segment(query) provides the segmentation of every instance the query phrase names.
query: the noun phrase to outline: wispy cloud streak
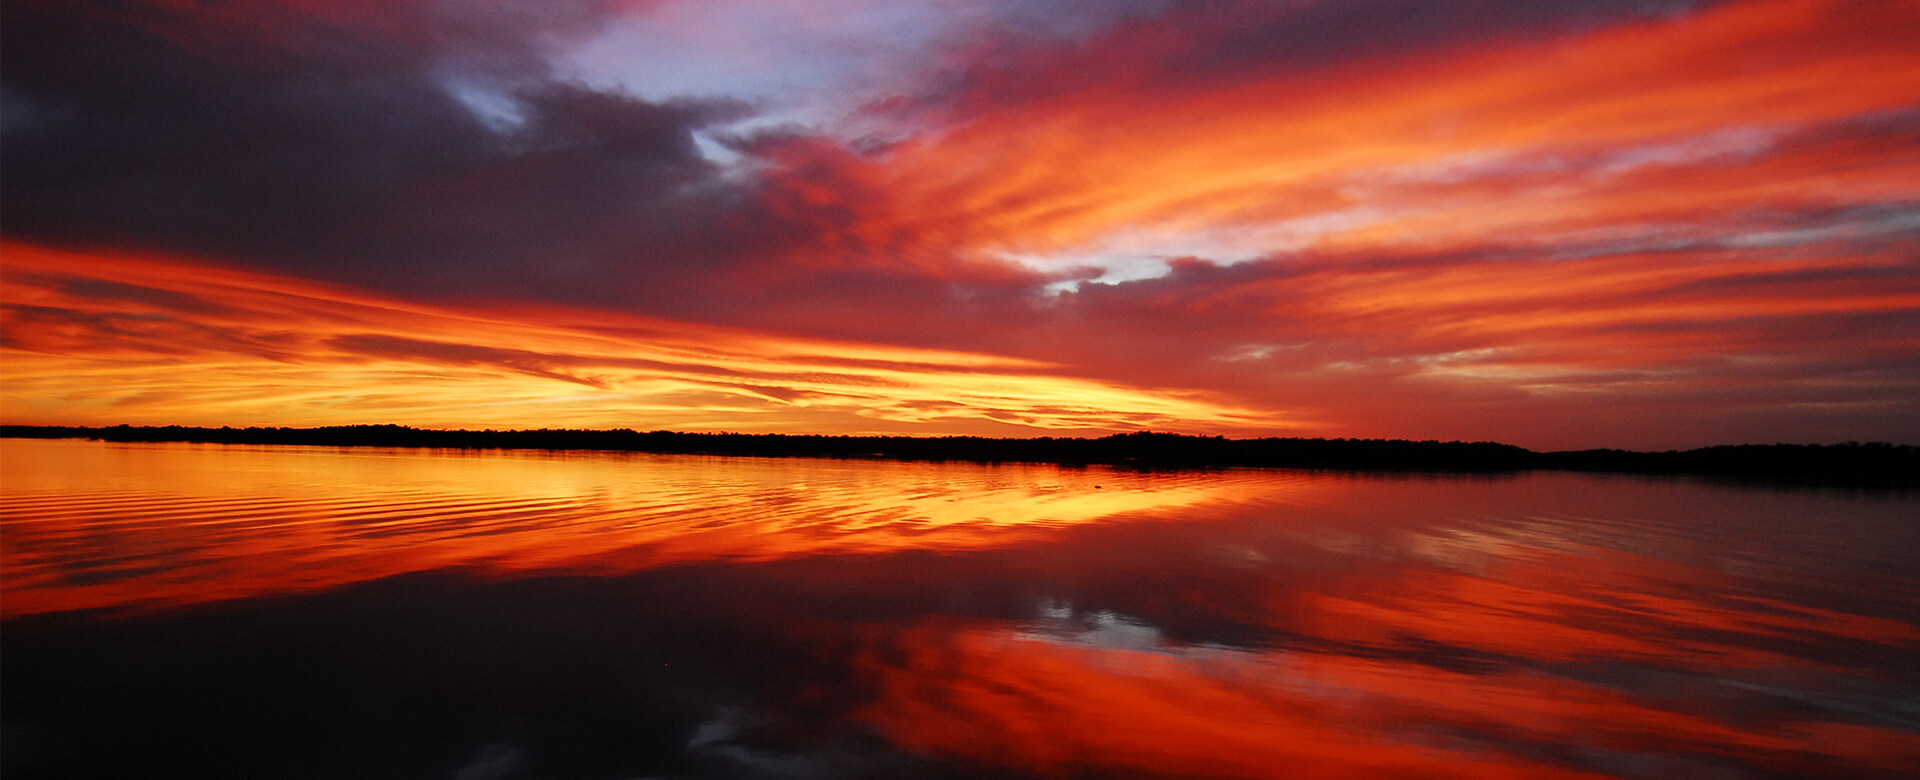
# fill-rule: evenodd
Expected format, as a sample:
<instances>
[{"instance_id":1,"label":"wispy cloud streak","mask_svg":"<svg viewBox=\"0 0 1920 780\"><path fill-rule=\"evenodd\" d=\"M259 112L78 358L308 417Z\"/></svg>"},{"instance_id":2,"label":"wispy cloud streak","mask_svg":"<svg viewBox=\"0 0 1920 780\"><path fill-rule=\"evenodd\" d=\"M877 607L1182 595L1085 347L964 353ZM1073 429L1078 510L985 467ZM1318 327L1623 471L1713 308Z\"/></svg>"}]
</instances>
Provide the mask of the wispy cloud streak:
<instances>
[{"instance_id":1,"label":"wispy cloud streak","mask_svg":"<svg viewBox=\"0 0 1920 780\"><path fill-rule=\"evenodd\" d=\"M160 258L81 255L10 243L3 292L5 387L0 393L11 421L40 422L318 425L384 420L440 427L616 427L759 431L898 432L928 425L959 431L1010 433L1050 430L1109 431L1172 427L1246 429L1286 422L1205 400L1192 391L1141 389L1067 375L1057 366L1026 360L933 350L823 341L598 312L545 310L536 316L420 305L299 281Z\"/></svg>"}]
</instances>

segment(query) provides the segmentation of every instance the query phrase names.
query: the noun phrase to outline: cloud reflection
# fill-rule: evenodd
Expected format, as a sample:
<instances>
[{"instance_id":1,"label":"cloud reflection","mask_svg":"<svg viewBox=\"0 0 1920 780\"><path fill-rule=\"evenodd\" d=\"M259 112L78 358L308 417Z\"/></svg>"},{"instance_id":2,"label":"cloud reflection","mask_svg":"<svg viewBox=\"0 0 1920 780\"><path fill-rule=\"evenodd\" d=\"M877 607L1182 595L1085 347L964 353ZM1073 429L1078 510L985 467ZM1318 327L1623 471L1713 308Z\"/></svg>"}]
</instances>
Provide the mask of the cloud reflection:
<instances>
[{"instance_id":1,"label":"cloud reflection","mask_svg":"<svg viewBox=\"0 0 1920 780\"><path fill-rule=\"evenodd\" d=\"M160 764L200 778L274 776L290 755L324 774L366 776L970 777L1169 776L1451 777L1900 776L1920 753L1920 680L1913 496L1752 490L1692 481L1554 474L1500 477L1380 477L1257 470L1167 474L1090 469L592 454L470 453L7 440L3 546L8 730L7 764L67 776L136 777Z\"/></svg>"},{"instance_id":2,"label":"cloud reflection","mask_svg":"<svg viewBox=\"0 0 1920 780\"><path fill-rule=\"evenodd\" d=\"M1302 480L1279 480L1257 490L1219 474L1153 477L1097 468L922 463L874 471L870 462L567 453L562 454L256 447L99 446L90 442L7 440L5 587L7 615L100 608L140 609L313 590L404 573L452 567L616 572L689 561L778 559L804 555L862 554L904 549L979 549L1015 544L1066 527L1137 514L1313 490Z\"/></svg>"}]
</instances>

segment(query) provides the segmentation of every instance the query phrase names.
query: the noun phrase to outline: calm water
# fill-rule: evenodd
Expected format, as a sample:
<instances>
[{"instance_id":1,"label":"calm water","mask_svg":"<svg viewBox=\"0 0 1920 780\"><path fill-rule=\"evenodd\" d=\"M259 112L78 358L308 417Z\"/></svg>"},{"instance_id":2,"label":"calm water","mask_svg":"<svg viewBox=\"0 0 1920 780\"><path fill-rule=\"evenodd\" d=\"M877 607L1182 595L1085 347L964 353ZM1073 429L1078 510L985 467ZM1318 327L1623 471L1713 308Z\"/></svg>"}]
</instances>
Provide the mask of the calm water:
<instances>
[{"instance_id":1,"label":"calm water","mask_svg":"<svg viewBox=\"0 0 1920 780\"><path fill-rule=\"evenodd\" d=\"M7 777L381 778L892 777L1896 777L1920 763L1920 494L1758 489L1691 481L1557 474L1504 477L1383 477L1280 471L1144 474L1103 469L605 454L478 453L0 440L0 773Z\"/></svg>"}]
</instances>

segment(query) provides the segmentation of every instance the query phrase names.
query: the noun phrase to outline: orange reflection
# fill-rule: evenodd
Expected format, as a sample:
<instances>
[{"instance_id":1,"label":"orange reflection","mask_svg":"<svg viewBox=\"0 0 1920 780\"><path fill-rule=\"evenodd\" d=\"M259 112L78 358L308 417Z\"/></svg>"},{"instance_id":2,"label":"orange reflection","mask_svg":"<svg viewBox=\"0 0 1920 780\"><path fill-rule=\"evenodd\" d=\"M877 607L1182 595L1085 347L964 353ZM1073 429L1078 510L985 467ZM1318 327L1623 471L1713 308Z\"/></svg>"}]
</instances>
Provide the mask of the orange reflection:
<instances>
[{"instance_id":1,"label":"orange reflection","mask_svg":"<svg viewBox=\"0 0 1920 780\"><path fill-rule=\"evenodd\" d=\"M1310 508L1191 534L1232 555L1183 558L1174 537L1135 536L1125 557L1091 543L1096 527L1076 539L1091 558L1074 601L1043 599L1019 625L931 618L896 634L875 634L859 660L880 691L861 716L893 740L937 755L1061 776L1085 771L1154 776L1309 777L1818 776L1837 772L1896 778L1920 756L1920 736L1879 692L1902 691L1912 683L1898 661L1920 652L1920 629L1907 620L1841 610L1861 606L1851 583L1836 610L1797 601L1782 572L1826 571L1833 561L1795 564L1786 548L1746 547L1748 534L1777 532L1780 518L1817 518L1902 547L1895 507L1868 507L1894 526L1850 525L1845 508L1798 497L1717 492L1682 483L1605 483L1537 476L1502 482L1376 480L1316 486ZM1266 642L1211 643L1206 632L1162 630L1154 624L1210 620L1235 626L1264 625ZM1141 573L1164 567L1150 584L1100 587L1097 566ZM1899 616L1910 613L1911 583L1896 576L1885 581ZM1729 572L1731 560L1768 559L1779 571ZM1864 549L1877 541L1834 542ZM1865 573L1846 582L1879 582Z\"/></svg>"},{"instance_id":2,"label":"orange reflection","mask_svg":"<svg viewBox=\"0 0 1920 780\"><path fill-rule=\"evenodd\" d=\"M714 458L587 453L522 453L190 445L106 445L94 442L0 439L7 477L0 519L7 616L103 607L141 608L323 589L403 573L448 568L630 571L679 561L763 560L824 553L870 553L912 548L954 550L1003 546L1105 518L1303 489L1292 481L1250 486L1218 474L1150 479L1099 468L872 463L760 458Z\"/></svg>"},{"instance_id":3,"label":"orange reflection","mask_svg":"<svg viewBox=\"0 0 1920 780\"><path fill-rule=\"evenodd\" d=\"M1280 774L1305 777L1564 778L1602 776L1463 750L1394 737L1394 722L1414 715L1391 700L1375 700L1336 675L1348 663L1307 658L1279 658L1229 652L1164 653L1135 649L1109 649L992 631L947 631L927 628L897 638L907 655L892 663L877 654L866 659L881 684L880 698L865 715L891 738L916 749L1062 775L1089 767L1177 776L1265 778ZM1427 705L1421 687L1440 681L1405 679L1393 686ZM1439 702L1445 691L1431 689Z\"/></svg>"},{"instance_id":4,"label":"orange reflection","mask_svg":"<svg viewBox=\"0 0 1920 780\"><path fill-rule=\"evenodd\" d=\"M485 604L497 579L574 583L550 596L605 595L598 615L627 615L625 575L658 567L643 583L707 581L707 597L676 605L761 639L780 636L794 655L760 714L845 726L913 756L1040 776L1380 777L1801 776L1899 776L1920 754L1904 705L1920 631L1911 621L1912 497L1725 490L1699 482L1543 474L1506 478L1379 477L1275 471L1144 474L1099 469L605 454L148 445L1 439L0 565L6 618L99 607L113 614L227 599L256 599L271 612L272 598L428 570L460 570L461 591ZM627 626L649 647L655 623ZM1798 536L1812 517L1830 537Z\"/></svg>"},{"instance_id":5,"label":"orange reflection","mask_svg":"<svg viewBox=\"0 0 1920 780\"><path fill-rule=\"evenodd\" d=\"M1920 647L1920 634L1912 625L1848 615L1830 625L1825 614L1763 626L1710 627L1695 623L1768 617L1769 609L1734 612L1655 598L1678 610L1596 622L1580 608L1616 599L1639 600L1633 589L1566 591L1567 582L1514 586L1481 577L1444 576L1437 585L1469 593L1486 587L1504 598L1452 601L1419 571L1403 581L1332 584L1335 592L1351 589L1359 601L1322 594L1281 595L1269 617L1289 631L1285 649L1263 651L1167 642L1148 624L1106 615L1074 620L1073 627L1001 628L933 621L875 640L861 661L880 692L860 716L892 739L917 750L1049 774L1095 771L1140 772L1155 776L1272 777L1278 772L1305 777L1615 777L1581 768L1609 765L1609 754L1665 767L1661 774L1691 776L1718 771L1731 760L1763 773L1820 774L1836 766L1895 776L1920 756L1920 733L1829 719L1818 683L1800 681L1811 675L1848 673L1761 649L1766 637L1743 631L1860 629L1857 640ZM1740 713L1742 698L1773 687L1815 702L1799 712ZM1593 670L1620 665L1688 680L1691 688L1675 691ZM1554 566L1611 570L1611 565L1557 561Z\"/></svg>"}]
</instances>

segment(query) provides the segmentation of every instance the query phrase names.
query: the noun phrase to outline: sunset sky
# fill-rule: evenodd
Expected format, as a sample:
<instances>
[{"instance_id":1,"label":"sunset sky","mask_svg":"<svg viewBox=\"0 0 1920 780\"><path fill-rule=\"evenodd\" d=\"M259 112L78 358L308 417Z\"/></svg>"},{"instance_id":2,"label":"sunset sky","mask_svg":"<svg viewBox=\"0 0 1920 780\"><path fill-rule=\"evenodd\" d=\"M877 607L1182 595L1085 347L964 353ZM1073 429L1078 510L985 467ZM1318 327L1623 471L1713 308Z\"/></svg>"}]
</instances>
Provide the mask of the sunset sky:
<instances>
[{"instance_id":1,"label":"sunset sky","mask_svg":"<svg viewBox=\"0 0 1920 780\"><path fill-rule=\"evenodd\" d=\"M0 421L31 424L311 425L373 423L476 428L564 427L850 433L1088 435L1143 429L1202 434L1496 440L1538 449L1920 439L1920 3L1820 0L1116 2L696 0L7 0L0 35Z\"/></svg>"}]
</instances>

